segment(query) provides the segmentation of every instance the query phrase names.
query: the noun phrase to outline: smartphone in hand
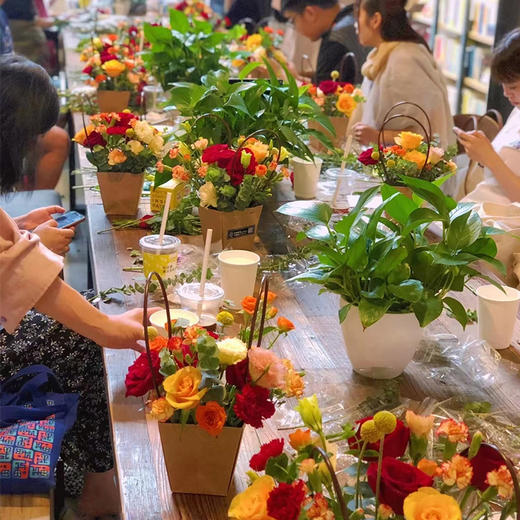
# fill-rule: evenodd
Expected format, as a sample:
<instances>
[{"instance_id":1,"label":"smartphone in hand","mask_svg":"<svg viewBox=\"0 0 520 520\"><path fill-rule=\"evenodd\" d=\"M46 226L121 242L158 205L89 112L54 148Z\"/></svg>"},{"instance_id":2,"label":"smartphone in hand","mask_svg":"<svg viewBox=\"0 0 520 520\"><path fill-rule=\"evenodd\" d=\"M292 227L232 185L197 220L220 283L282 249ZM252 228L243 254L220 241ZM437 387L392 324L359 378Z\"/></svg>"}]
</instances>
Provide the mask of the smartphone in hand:
<instances>
[{"instance_id":1,"label":"smartphone in hand","mask_svg":"<svg viewBox=\"0 0 520 520\"><path fill-rule=\"evenodd\" d=\"M465 133L463 130L456 126L455 126L452 128L454 133L459 137L466 135L466 131Z\"/></svg>"},{"instance_id":2,"label":"smartphone in hand","mask_svg":"<svg viewBox=\"0 0 520 520\"><path fill-rule=\"evenodd\" d=\"M75 211L69 211L62 214L59 214L53 217L57 223L57 227L63 229L72 227L76 225L85 220L85 216Z\"/></svg>"}]
</instances>

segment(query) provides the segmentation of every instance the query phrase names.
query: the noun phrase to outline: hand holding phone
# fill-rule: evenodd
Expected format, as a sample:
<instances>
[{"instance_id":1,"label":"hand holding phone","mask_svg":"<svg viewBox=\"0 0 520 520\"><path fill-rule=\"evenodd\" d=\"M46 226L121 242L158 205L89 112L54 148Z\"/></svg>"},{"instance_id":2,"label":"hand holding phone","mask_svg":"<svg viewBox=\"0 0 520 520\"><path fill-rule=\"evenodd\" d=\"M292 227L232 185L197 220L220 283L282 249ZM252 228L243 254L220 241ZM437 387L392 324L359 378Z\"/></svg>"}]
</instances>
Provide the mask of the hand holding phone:
<instances>
[{"instance_id":1,"label":"hand holding phone","mask_svg":"<svg viewBox=\"0 0 520 520\"><path fill-rule=\"evenodd\" d=\"M53 217L57 223L57 228L64 229L69 228L74 226L85 220L85 216L75 211L69 211L62 214L57 215Z\"/></svg>"},{"instance_id":2,"label":"hand holding phone","mask_svg":"<svg viewBox=\"0 0 520 520\"><path fill-rule=\"evenodd\" d=\"M457 136L458 137L462 137L466 135L467 133L458 127L456 126L452 127L453 131Z\"/></svg>"}]
</instances>

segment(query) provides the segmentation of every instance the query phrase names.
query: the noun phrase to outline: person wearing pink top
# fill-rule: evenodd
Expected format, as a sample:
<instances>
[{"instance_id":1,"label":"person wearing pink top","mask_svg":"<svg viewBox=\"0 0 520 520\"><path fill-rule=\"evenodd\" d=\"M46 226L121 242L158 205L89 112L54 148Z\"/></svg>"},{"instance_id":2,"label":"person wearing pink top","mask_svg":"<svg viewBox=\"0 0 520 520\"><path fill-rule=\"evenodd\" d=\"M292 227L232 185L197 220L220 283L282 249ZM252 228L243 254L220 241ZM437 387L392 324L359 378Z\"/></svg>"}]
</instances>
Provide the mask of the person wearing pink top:
<instances>
[{"instance_id":1,"label":"person wearing pink top","mask_svg":"<svg viewBox=\"0 0 520 520\"><path fill-rule=\"evenodd\" d=\"M141 308L118 315L106 315L87 302L84 297L59 278L63 265L63 258L45 246L45 242L58 252L67 248L67 238L51 226L40 236L30 231L48 222L57 208L51 207L34 211L14 221L0 207L0 380L7 378L25 366L43 363L55 372L66 392L79 392L80 398L76 423L65 437L61 454L66 466L66 491L79 497L78 503L83 519L118 513L119 503L114 476L101 347L143 349L139 342L144 339ZM19 181L23 173L34 170L33 154L38 136L45 133L55 124L58 114L58 96L45 70L27 59L15 56L0 57L0 170L0 194L8 193Z\"/></svg>"}]
</instances>

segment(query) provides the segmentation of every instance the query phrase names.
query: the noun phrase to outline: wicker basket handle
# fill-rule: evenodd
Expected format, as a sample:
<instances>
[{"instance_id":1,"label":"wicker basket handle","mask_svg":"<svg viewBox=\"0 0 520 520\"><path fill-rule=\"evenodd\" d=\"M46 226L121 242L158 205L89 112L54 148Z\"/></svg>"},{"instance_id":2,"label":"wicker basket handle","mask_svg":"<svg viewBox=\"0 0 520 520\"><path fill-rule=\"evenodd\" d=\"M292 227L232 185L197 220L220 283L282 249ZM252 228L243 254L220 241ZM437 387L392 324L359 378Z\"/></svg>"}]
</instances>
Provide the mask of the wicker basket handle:
<instances>
[{"instance_id":1,"label":"wicker basket handle","mask_svg":"<svg viewBox=\"0 0 520 520\"><path fill-rule=\"evenodd\" d=\"M251 329L248 340L247 349L249 350L252 346L254 335L254 331L259 311L261 312L260 325L257 344L257 348L260 348L262 340L267 306L267 298L269 290L269 279L268 275L265 275L262 280L261 286L258 294L256 298L255 308L252 316L251 325ZM262 300L262 306L261 310L259 309L260 305L260 300Z\"/></svg>"},{"instance_id":2,"label":"wicker basket handle","mask_svg":"<svg viewBox=\"0 0 520 520\"><path fill-rule=\"evenodd\" d=\"M231 128L229 124L223 117L218 114L212 113L207 113L197 117L194 121L192 125L192 129L195 128L198 122L205 119L210 118L216 119L221 122L226 130L227 136L227 143L231 144L233 136Z\"/></svg>"},{"instance_id":3,"label":"wicker basket handle","mask_svg":"<svg viewBox=\"0 0 520 520\"><path fill-rule=\"evenodd\" d=\"M164 300L167 317L167 322L168 338L170 339L172 335L171 317L169 304L164 283L161 276L157 272L153 271L147 277L144 289L143 316L143 323L146 351L153 383L157 396L159 396L159 388L153 370L153 363L151 355L150 343L148 329L148 305L150 285L154 276L157 280L161 289L163 300Z\"/></svg>"}]
</instances>

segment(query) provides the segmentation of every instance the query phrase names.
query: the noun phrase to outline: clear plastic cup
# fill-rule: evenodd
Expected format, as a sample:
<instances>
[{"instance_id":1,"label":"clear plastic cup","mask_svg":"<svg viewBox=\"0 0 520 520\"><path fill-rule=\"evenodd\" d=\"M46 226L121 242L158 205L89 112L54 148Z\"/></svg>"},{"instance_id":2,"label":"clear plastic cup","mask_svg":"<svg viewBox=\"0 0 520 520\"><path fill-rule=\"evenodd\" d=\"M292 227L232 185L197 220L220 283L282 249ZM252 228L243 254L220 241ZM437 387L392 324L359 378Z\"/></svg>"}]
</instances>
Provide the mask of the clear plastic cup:
<instances>
[{"instance_id":1,"label":"clear plastic cup","mask_svg":"<svg viewBox=\"0 0 520 520\"><path fill-rule=\"evenodd\" d=\"M165 280L171 280L175 277L178 255L178 251L181 241L176 237L168 235L164 235L163 240L161 245L159 235L148 235L141 238L139 242L143 258L143 269L146 277L152 272L156 272Z\"/></svg>"},{"instance_id":2,"label":"clear plastic cup","mask_svg":"<svg viewBox=\"0 0 520 520\"><path fill-rule=\"evenodd\" d=\"M209 315L215 317L218 313L224 297L224 291L220 286L210 283L206 283L203 298L199 295L200 287L200 282L194 282L181 285L177 290L181 303L182 308L198 313L200 304L201 319L205 315ZM204 317L201 321L205 321Z\"/></svg>"}]
</instances>

